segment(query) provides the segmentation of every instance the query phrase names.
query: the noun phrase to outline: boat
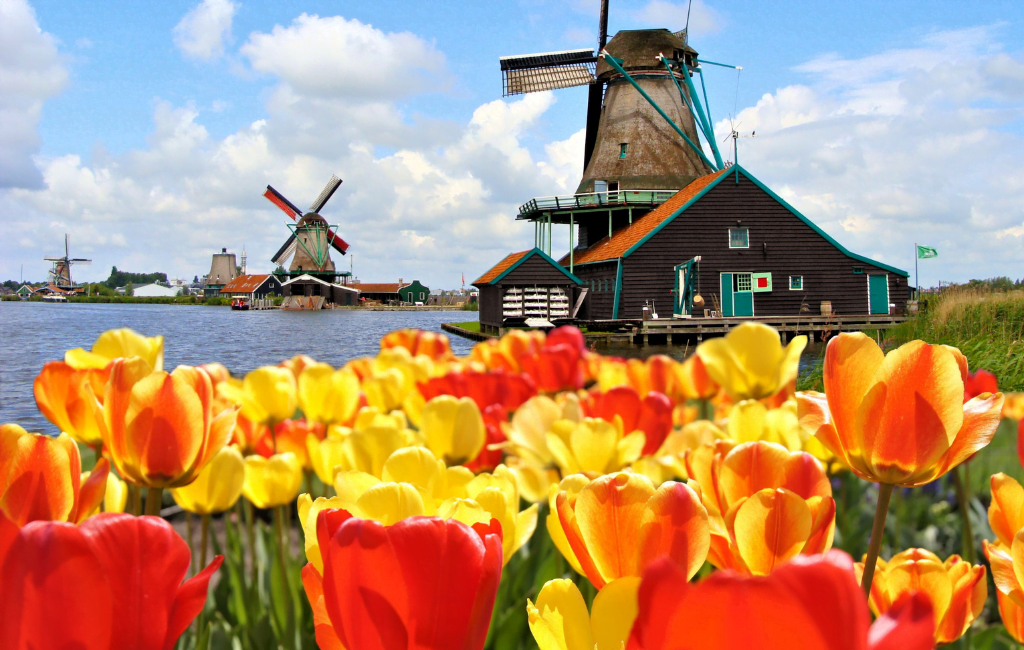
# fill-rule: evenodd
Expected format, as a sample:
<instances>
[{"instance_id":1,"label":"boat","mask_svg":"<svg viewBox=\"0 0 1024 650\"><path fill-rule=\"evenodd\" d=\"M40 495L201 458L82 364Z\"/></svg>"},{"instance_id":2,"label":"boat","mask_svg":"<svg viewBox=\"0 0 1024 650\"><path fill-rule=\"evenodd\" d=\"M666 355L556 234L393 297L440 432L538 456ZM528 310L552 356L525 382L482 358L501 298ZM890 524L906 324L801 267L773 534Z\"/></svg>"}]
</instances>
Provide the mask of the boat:
<instances>
[{"instance_id":1,"label":"boat","mask_svg":"<svg viewBox=\"0 0 1024 650\"><path fill-rule=\"evenodd\" d=\"M236 310L248 310L250 307L248 300L245 298L237 297L231 300L231 309Z\"/></svg>"},{"instance_id":2,"label":"boat","mask_svg":"<svg viewBox=\"0 0 1024 650\"><path fill-rule=\"evenodd\" d=\"M68 299L64 296L60 295L47 295L42 297L44 302L59 303L67 303Z\"/></svg>"}]
</instances>

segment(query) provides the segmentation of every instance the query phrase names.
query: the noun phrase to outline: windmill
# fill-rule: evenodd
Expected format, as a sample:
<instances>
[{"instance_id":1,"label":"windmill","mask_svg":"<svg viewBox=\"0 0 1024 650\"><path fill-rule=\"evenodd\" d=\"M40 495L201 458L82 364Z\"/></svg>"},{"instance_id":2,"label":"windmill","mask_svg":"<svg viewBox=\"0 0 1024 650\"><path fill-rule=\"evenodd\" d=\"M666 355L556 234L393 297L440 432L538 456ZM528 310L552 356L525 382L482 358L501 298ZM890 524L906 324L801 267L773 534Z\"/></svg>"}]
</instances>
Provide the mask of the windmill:
<instances>
[{"instance_id":1,"label":"windmill","mask_svg":"<svg viewBox=\"0 0 1024 650\"><path fill-rule=\"evenodd\" d=\"M319 213L341 184L342 180L333 174L326 186L305 213L271 186L267 186L264 196L288 215L295 223L288 224L291 234L272 259L274 263L282 266L291 258L288 272L291 276L306 274L325 276L331 281L338 275L330 255L331 248L344 255L350 245L335 234L336 225L330 225Z\"/></svg>"},{"instance_id":2,"label":"windmill","mask_svg":"<svg viewBox=\"0 0 1024 650\"><path fill-rule=\"evenodd\" d=\"M73 289L74 285L71 274L71 268L73 264L86 265L91 263L92 259L76 258L70 258L69 253L69 237L65 233L65 255L61 257L45 257L44 260L53 263L49 275L48 281L55 286L62 289Z\"/></svg>"}]
</instances>

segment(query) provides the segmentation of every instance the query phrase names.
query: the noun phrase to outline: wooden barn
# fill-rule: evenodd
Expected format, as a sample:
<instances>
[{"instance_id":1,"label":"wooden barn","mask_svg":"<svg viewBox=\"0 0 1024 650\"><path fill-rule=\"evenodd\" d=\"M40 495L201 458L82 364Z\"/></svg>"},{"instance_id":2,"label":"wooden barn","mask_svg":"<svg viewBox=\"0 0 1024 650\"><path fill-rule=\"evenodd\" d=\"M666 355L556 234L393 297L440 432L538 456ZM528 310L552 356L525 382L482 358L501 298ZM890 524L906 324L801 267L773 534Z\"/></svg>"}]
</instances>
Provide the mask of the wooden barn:
<instances>
[{"instance_id":1,"label":"wooden barn","mask_svg":"<svg viewBox=\"0 0 1024 650\"><path fill-rule=\"evenodd\" d=\"M566 320L574 317L586 292L582 290L583 282L538 248L510 254L471 284L479 289L481 331L495 333L502 327L513 324L523 324L527 318L539 318L550 321Z\"/></svg>"}]
</instances>

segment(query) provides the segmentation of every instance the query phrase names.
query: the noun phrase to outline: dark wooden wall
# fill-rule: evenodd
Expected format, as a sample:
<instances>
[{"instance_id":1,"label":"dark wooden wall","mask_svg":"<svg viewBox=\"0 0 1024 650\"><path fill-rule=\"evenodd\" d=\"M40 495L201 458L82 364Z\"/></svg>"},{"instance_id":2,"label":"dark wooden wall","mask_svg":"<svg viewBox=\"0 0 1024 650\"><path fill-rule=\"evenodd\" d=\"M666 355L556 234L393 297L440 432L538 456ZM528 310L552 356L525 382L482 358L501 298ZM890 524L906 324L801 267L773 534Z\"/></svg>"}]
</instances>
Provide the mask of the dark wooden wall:
<instances>
[{"instance_id":1,"label":"dark wooden wall","mask_svg":"<svg viewBox=\"0 0 1024 650\"><path fill-rule=\"evenodd\" d=\"M617 261L589 264L575 267L573 273L584 282L584 287L590 289L583 307L578 315L580 319L600 320L612 318L614 298L614 283L616 279L617 267ZM608 290L604 290L607 283Z\"/></svg>"},{"instance_id":2,"label":"dark wooden wall","mask_svg":"<svg viewBox=\"0 0 1024 650\"><path fill-rule=\"evenodd\" d=\"M503 318L502 313L502 292L499 287L492 285L483 285L479 287L479 323L499 327L502 325Z\"/></svg>"},{"instance_id":3,"label":"dark wooden wall","mask_svg":"<svg viewBox=\"0 0 1024 650\"><path fill-rule=\"evenodd\" d=\"M754 293L754 316L797 315L804 304L811 314L819 314L821 301L830 300L836 314L868 314L868 274L888 274L890 304L895 302L897 313L902 313L908 298L907 278L846 255L741 173L738 184L731 174L623 261L623 284L618 318L639 319L644 302L654 301L660 316L669 316L674 302L674 267L700 254L700 291L710 309L718 298L721 272L772 272L773 291ZM612 294L591 294L590 319L612 318ZM575 274L583 280L614 275L615 262L576 267ZM750 248L731 250L728 246L728 228L738 225L749 228ZM789 275L803 275L803 291L790 291ZM855 268L863 268L863 274L854 273Z\"/></svg>"},{"instance_id":4,"label":"dark wooden wall","mask_svg":"<svg viewBox=\"0 0 1024 650\"><path fill-rule=\"evenodd\" d=\"M572 292L576 285L560 270L538 255L533 255L503 277L497 285L480 285L480 306L479 319L482 324L500 327L503 320L502 300L505 288L516 286L522 287L533 286L560 286L567 291L573 301L579 290Z\"/></svg>"}]
</instances>

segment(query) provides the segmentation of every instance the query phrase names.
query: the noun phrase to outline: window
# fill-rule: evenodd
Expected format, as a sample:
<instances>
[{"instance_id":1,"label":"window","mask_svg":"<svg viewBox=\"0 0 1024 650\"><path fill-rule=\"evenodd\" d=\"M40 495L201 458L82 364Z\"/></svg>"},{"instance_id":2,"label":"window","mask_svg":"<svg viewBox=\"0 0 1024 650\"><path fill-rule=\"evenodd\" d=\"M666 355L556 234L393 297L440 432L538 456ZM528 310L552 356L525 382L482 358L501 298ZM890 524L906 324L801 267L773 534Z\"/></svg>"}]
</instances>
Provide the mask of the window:
<instances>
[{"instance_id":1,"label":"window","mask_svg":"<svg viewBox=\"0 0 1024 650\"><path fill-rule=\"evenodd\" d=\"M619 158L621 159L625 159L627 155L627 151L628 143L620 143L620 147Z\"/></svg>"},{"instance_id":2,"label":"window","mask_svg":"<svg viewBox=\"0 0 1024 650\"><path fill-rule=\"evenodd\" d=\"M729 248L749 248L749 228L729 228Z\"/></svg>"},{"instance_id":3,"label":"window","mask_svg":"<svg viewBox=\"0 0 1024 650\"><path fill-rule=\"evenodd\" d=\"M750 273L734 273L735 283L735 291L742 292L752 292L752 278Z\"/></svg>"},{"instance_id":4,"label":"window","mask_svg":"<svg viewBox=\"0 0 1024 650\"><path fill-rule=\"evenodd\" d=\"M853 273L856 274L862 274L865 272L864 271L863 267L854 267L853 269Z\"/></svg>"},{"instance_id":5,"label":"window","mask_svg":"<svg viewBox=\"0 0 1024 650\"><path fill-rule=\"evenodd\" d=\"M423 301L425 298L425 292L420 292L419 295L420 301Z\"/></svg>"},{"instance_id":6,"label":"window","mask_svg":"<svg viewBox=\"0 0 1024 650\"><path fill-rule=\"evenodd\" d=\"M802 276L796 275L798 276L789 276L789 290L803 290L803 280Z\"/></svg>"}]
</instances>

